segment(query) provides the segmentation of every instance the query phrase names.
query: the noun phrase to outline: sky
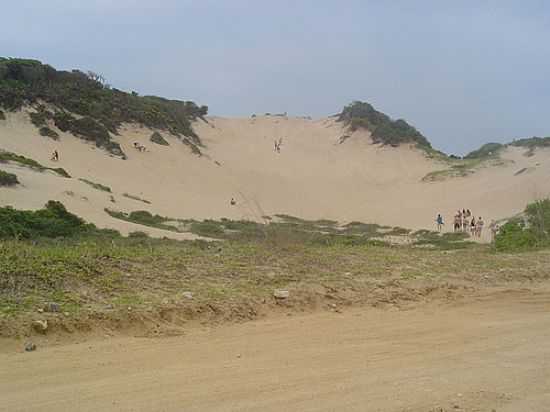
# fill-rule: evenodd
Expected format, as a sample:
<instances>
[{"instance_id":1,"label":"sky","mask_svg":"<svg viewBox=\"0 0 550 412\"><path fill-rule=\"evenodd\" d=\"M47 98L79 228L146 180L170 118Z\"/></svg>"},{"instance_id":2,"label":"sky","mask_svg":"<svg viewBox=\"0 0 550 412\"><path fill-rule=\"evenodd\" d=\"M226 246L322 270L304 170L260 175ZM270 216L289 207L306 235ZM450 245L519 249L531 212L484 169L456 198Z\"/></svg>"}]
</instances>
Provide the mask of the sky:
<instances>
[{"instance_id":1,"label":"sky","mask_svg":"<svg viewBox=\"0 0 550 412\"><path fill-rule=\"evenodd\" d=\"M91 70L102 74L114 88L206 104L211 115L242 116L266 112L319 117L339 113L345 105L355 100L367 101L394 118L404 118L424 134L435 147L448 153L463 154L489 141L506 142L515 138L550 135L550 2L539 0L508 1L434 0L280 0L276 1L248 0L17 0L2 5L3 20L0 29L0 56L34 58L60 69Z\"/></svg>"}]
</instances>

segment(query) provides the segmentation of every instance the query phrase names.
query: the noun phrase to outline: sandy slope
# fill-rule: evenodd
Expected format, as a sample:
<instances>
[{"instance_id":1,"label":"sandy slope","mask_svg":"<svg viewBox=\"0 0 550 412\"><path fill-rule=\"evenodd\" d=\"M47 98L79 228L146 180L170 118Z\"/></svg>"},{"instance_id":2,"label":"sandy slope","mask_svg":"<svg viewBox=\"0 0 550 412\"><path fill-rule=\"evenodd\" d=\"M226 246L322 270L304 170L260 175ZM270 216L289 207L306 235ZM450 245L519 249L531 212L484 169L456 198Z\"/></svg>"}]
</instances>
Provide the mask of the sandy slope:
<instances>
[{"instance_id":1,"label":"sandy slope","mask_svg":"<svg viewBox=\"0 0 550 412\"><path fill-rule=\"evenodd\" d=\"M420 152L407 147L394 148L372 145L367 132L355 133L341 145L337 143L345 131L332 119L311 120L303 118L265 117L238 119L209 118L209 123L197 122L195 129L206 145L205 156L198 158L176 139L168 135L169 148L149 142L150 130L128 125L116 139L130 158L125 161L108 155L103 151L64 133L58 142L39 136L35 127L29 123L25 113L17 113L0 122L0 148L30 157L46 165L65 168L74 179L63 179L49 173L38 173L8 165L0 165L1 170L16 171L24 187L0 190L0 204L26 208L39 208L49 199L61 200L70 210L103 227L114 227L125 233L144 228L112 219L102 210L107 207L124 211L144 210L176 218L204 218L261 219L262 215L281 213L312 219L326 218L341 221L355 220L414 228L432 228L435 215L440 211L449 221L457 208L469 208L486 220L503 218L521 211L529 200L549 194L550 151L538 151L534 157L524 157L522 149L509 149L504 157L514 162L505 167L486 168L471 176L434 183L421 183L422 176L445 167L428 159ZM76 179L85 178L111 187L116 203L112 203L108 193L97 191ZM122 197L123 192L152 201L150 205ZM144 144L149 151L140 154L131 146L134 141ZM274 153L273 140L283 138L282 153ZM62 160L56 164L48 159L56 147ZM145 229L155 235L175 236L169 232ZM239 202L236 207L229 206L231 196ZM521 168L529 168L528 172L513 176Z\"/></svg>"},{"instance_id":2,"label":"sandy slope","mask_svg":"<svg viewBox=\"0 0 550 412\"><path fill-rule=\"evenodd\" d=\"M185 337L161 339L115 339L42 349L32 353L7 353L0 355L0 411L27 411L272 411L490 411L509 412L550 410L550 294L525 292L508 292L451 305L432 304L407 311L355 310L340 314L324 313L258 321L200 332L196 331Z\"/></svg>"}]
</instances>

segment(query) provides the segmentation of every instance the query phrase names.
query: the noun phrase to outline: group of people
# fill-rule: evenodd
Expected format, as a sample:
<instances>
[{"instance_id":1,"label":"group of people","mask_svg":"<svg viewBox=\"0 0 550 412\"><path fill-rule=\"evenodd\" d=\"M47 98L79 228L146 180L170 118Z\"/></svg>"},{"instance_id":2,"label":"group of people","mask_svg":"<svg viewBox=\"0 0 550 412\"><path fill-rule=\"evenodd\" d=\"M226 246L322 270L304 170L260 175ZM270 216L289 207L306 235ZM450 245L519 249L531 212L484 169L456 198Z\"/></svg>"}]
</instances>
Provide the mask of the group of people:
<instances>
[{"instance_id":1,"label":"group of people","mask_svg":"<svg viewBox=\"0 0 550 412\"><path fill-rule=\"evenodd\" d=\"M476 220L476 218L469 209L461 209L463 210L458 210L454 217L453 226L454 232L459 232L470 233L471 236L480 238L481 237L484 225L484 221L480 215ZM443 217L439 213L436 219L437 228L440 233L444 224ZM492 223L492 230L496 225Z\"/></svg>"},{"instance_id":2,"label":"group of people","mask_svg":"<svg viewBox=\"0 0 550 412\"><path fill-rule=\"evenodd\" d=\"M280 153L282 144L283 143L283 139L281 137L278 141L276 140L275 139L274 144L275 152Z\"/></svg>"}]
</instances>

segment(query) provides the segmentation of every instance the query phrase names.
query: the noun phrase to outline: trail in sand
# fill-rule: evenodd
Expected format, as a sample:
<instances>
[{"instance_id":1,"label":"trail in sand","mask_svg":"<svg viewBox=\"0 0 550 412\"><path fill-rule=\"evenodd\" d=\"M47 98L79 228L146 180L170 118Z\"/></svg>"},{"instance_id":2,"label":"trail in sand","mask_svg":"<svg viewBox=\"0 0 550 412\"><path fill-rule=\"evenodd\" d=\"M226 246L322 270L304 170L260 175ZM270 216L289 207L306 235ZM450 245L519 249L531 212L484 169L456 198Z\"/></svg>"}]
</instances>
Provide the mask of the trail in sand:
<instances>
[{"instance_id":1,"label":"trail in sand","mask_svg":"<svg viewBox=\"0 0 550 412\"><path fill-rule=\"evenodd\" d=\"M5 353L0 356L0 410L11 411L173 411L427 411L437 407L460 411L548 411L550 397L550 293L508 292L497 295L447 306L432 304L407 311L354 310L340 314L326 313L266 320L192 333L184 337L160 339L118 339L41 349L32 353Z\"/></svg>"}]
</instances>

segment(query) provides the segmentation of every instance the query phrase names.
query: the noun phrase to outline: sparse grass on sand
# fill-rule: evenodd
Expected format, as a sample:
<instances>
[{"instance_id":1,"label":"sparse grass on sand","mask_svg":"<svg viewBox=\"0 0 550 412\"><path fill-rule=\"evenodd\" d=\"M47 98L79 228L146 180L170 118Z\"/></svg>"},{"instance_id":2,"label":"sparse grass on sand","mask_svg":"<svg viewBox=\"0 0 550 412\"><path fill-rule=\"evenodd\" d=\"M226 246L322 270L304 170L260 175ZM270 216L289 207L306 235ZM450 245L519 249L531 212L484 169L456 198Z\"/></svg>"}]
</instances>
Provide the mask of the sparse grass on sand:
<instances>
[{"instance_id":1,"label":"sparse grass on sand","mask_svg":"<svg viewBox=\"0 0 550 412\"><path fill-rule=\"evenodd\" d=\"M89 185L97 190L103 191L106 192L111 193L111 188L102 184L94 182L91 181L83 178L79 178L79 180Z\"/></svg>"},{"instance_id":2,"label":"sparse grass on sand","mask_svg":"<svg viewBox=\"0 0 550 412\"><path fill-rule=\"evenodd\" d=\"M72 177L62 168L52 168L46 167L36 161L14 153L0 150L0 163L12 162L22 166L28 167L41 172L46 170L50 170L62 177L68 178Z\"/></svg>"}]
</instances>

